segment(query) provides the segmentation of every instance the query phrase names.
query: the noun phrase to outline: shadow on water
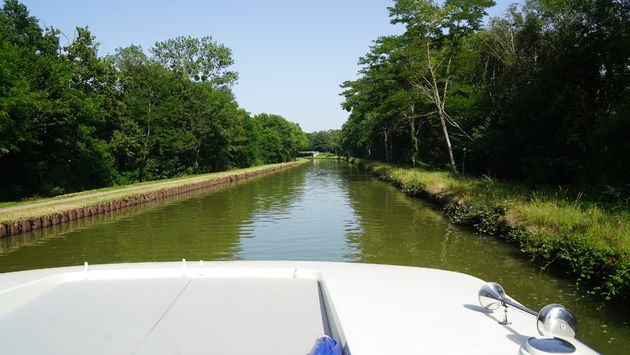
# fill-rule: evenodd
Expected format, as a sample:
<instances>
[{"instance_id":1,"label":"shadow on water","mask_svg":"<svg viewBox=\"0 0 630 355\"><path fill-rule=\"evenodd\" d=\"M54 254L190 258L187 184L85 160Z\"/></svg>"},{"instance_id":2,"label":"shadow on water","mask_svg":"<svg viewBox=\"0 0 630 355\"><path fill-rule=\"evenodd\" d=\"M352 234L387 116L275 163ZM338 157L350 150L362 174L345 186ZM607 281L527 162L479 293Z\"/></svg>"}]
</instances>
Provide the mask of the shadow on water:
<instances>
[{"instance_id":1,"label":"shadow on water","mask_svg":"<svg viewBox=\"0 0 630 355\"><path fill-rule=\"evenodd\" d=\"M597 350L610 354L623 353L630 345L629 316L624 305L611 305L601 311L596 309L596 301L588 297L576 297L575 285L561 274L544 271L524 258L516 247L497 238L476 234L472 230L453 225L435 206L421 200L407 196L388 184L378 181L345 162L316 160L308 164L243 182L206 189L172 197L166 200L134 207L0 240L0 272L80 264L84 261L100 263L178 260L184 258L191 260L304 260L345 261L430 267L461 272L502 284L511 297L533 309L539 309L549 303L562 303L574 311L580 322L579 336Z\"/></svg>"}]
</instances>

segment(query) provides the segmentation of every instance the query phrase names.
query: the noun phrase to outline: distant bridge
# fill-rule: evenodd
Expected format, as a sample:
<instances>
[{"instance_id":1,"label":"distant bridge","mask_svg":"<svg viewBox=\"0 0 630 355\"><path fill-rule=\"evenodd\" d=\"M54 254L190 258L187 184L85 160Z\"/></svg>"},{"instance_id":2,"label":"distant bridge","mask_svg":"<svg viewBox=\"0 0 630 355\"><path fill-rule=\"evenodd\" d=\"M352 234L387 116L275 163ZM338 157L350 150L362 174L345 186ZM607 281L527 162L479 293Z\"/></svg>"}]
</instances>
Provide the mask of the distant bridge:
<instances>
[{"instance_id":1,"label":"distant bridge","mask_svg":"<svg viewBox=\"0 0 630 355\"><path fill-rule=\"evenodd\" d=\"M318 151L300 151L297 153L298 157L315 157L321 153Z\"/></svg>"}]
</instances>

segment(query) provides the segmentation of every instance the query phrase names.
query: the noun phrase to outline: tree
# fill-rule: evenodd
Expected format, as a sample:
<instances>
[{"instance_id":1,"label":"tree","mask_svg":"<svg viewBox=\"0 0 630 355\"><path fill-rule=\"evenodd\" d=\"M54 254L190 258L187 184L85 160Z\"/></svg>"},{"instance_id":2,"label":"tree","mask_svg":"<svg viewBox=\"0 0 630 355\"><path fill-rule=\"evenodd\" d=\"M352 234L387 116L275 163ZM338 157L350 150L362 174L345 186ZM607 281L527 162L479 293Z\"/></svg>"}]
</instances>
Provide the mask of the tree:
<instances>
[{"instance_id":1,"label":"tree","mask_svg":"<svg viewBox=\"0 0 630 355\"><path fill-rule=\"evenodd\" d=\"M630 97L630 2L609 0L528 0L522 6L512 5L504 16L490 20L487 28L481 27L482 16L493 1L479 0L446 1L441 5L433 1L398 0L390 10L392 22L406 24L406 31L402 35L379 38L359 63L363 65L358 79L343 83L345 102L341 105L351 113L342 130L343 153L401 163L427 163L443 168L446 156L451 171L464 170L464 161L468 172L521 180L532 184L575 185L582 191L600 186L602 196L630 196L627 180L630 155L622 153L630 149L626 136L630 125L629 105Z\"/></svg>"},{"instance_id":2,"label":"tree","mask_svg":"<svg viewBox=\"0 0 630 355\"><path fill-rule=\"evenodd\" d=\"M339 154L340 150L340 144L341 134L340 130L328 130L326 131L319 131L305 134L308 140L308 145L304 148L307 150L324 152L328 152L336 154Z\"/></svg>"},{"instance_id":3,"label":"tree","mask_svg":"<svg viewBox=\"0 0 630 355\"><path fill-rule=\"evenodd\" d=\"M255 116L254 119L259 130L260 153L264 163L276 163L289 161L293 159L297 156L297 152L302 149L308 144L306 136L298 124L288 121L279 115L267 114L263 113Z\"/></svg>"},{"instance_id":4,"label":"tree","mask_svg":"<svg viewBox=\"0 0 630 355\"><path fill-rule=\"evenodd\" d=\"M156 44L155 57L148 57L139 46L118 49L114 56L98 57L98 43L86 26L77 28L72 42L63 48L59 44L59 32L51 28L43 29L25 6L14 0L5 0L0 13L0 157L0 165L7 174L0 174L0 199L14 199L36 195L52 195L118 184L248 166L266 161L275 162L292 160L307 141L299 126L276 115L269 115L253 118L239 106L229 88L238 76L227 69L233 62L229 48L212 41L209 36L199 39L181 37Z\"/></svg>"},{"instance_id":5,"label":"tree","mask_svg":"<svg viewBox=\"0 0 630 355\"><path fill-rule=\"evenodd\" d=\"M216 88L226 89L235 83L238 77L238 73L227 70L234 62L231 56L231 50L227 47L215 41L209 36L198 38L180 36L163 42L157 42L151 50L157 61L161 63L167 69L180 71L189 78L194 81L209 82Z\"/></svg>"},{"instance_id":6,"label":"tree","mask_svg":"<svg viewBox=\"0 0 630 355\"><path fill-rule=\"evenodd\" d=\"M493 0L446 0L442 6L437 5L431 0L398 0L393 7L389 8L392 23L403 23L407 26L403 41L408 43L406 53L410 58L409 62L411 67L411 82L416 89L435 106L439 119L450 160L451 167L454 172L458 171L453 152L448 124L455 127L465 134L457 122L447 113L446 106L447 101L451 94L454 71L454 61L466 36L479 29L486 9L495 4Z\"/></svg>"}]
</instances>

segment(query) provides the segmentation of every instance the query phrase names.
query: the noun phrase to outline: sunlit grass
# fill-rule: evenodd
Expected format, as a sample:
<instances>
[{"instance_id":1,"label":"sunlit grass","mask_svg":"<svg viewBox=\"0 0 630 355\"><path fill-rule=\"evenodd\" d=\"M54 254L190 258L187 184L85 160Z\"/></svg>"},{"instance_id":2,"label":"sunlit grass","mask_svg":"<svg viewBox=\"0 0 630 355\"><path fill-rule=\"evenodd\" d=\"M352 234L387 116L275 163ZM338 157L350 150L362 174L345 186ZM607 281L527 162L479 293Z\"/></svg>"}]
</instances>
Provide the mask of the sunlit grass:
<instances>
[{"instance_id":1,"label":"sunlit grass","mask_svg":"<svg viewBox=\"0 0 630 355\"><path fill-rule=\"evenodd\" d=\"M314 157L314 159L339 159L340 157L332 153L321 153Z\"/></svg>"},{"instance_id":2,"label":"sunlit grass","mask_svg":"<svg viewBox=\"0 0 630 355\"><path fill-rule=\"evenodd\" d=\"M465 203L470 201L483 202L506 207L506 214L523 226L554 238L570 238L578 236L589 239L599 247L612 247L630 251L630 212L626 210L611 211L591 202L581 200L579 195L575 198L568 197L563 191L545 190L533 190L519 184L506 182L486 177L474 177L457 175L449 172L418 169L401 168L377 162L357 160L381 177L394 183L411 192L422 191L434 194L450 194L454 200Z\"/></svg>"},{"instance_id":3,"label":"sunlit grass","mask_svg":"<svg viewBox=\"0 0 630 355\"><path fill-rule=\"evenodd\" d=\"M502 236L517 243L522 251L534 259L541 260L544 269L553 263L559 263L574 276L578 283L588 282L587 292L600 295L605 301L620 295L628 296L630 292L630 210L622 203L603 206L594 201L584 201L581 192L571 196L566 189L541 188L533 190L522 185L485 177L473 177L454 174L450 172L403 168L378 162L350 158L350 160L381 178L401 187L407 193L427 196L443 204L446 212L454 222L469 224L481 232Z\"/></svg>"},{"instance_id":4,"label":"sunlit grass","mask_svg":"<svg viewBox=\"0 0 630 355\"><path fill-rule=\"evenodd\" d=\"M160 180L150 181L129 185L104 188L57 196L51 198L37 199L15 202L4 203L0 205L0 209L5 208L20 207L20 210L0 212L0 223L25 220L58 213L64 213L74 209L99 205L100 204L134 198L141 195L209 180L216 180L231 176L244 174L295 163L279 163L214 173L186 176ZM65 199L81 196L86 197L69 201ZM53 202L44 206L35 206L42 202ZM303 163L309 160L299 159L298 163ZM94 194L100 195L87 197Z\"/></svg>"}]
</instances>

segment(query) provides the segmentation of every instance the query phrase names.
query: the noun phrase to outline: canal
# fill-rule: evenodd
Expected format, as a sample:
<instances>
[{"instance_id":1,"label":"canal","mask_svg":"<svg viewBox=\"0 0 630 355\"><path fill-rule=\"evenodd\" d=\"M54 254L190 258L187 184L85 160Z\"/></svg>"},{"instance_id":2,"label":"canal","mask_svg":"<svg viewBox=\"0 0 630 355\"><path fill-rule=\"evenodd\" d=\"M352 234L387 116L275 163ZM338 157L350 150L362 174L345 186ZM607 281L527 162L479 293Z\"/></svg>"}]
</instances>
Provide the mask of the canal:
<instances>
[{"instance_id":1,"label":"canal","mask_svg":"<svg viewBox=\"0 0 630 355\"><path fill-rule=\"evenodd\" d=\"M544 271L524 258L515 246L452 224L434 205L411 197L344 162L328 160L316 160L295 168L243 182L201 190L172 197L165 200L83 219L45 229L0 239L0 272L73 265L126 262L190 260L302 260L339 261L420 266L463 272L485 280L499 282L510 296L536 311L549 303L562 303L577 314L579 322L578 336L599 351L608 354L623 354L630 348L630 315L625 305L610 305L598 311L596 301L586 296L577 297L574 285L560 274Z\"/></svg>"}]
</instances>

